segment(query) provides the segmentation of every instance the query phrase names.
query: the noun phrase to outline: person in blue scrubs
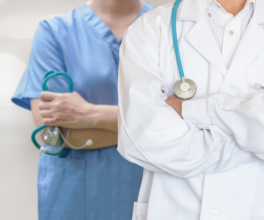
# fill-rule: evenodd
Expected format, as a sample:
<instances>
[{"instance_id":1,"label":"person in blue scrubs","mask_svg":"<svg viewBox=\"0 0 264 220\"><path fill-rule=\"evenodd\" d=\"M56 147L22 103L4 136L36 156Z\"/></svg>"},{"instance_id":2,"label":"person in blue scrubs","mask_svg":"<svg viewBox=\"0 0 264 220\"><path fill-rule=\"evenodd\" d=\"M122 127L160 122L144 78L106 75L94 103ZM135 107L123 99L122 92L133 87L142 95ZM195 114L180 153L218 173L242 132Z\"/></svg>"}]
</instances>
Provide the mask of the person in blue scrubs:
<instances>
[{"instance_id":1,"label":"person in blue scrubs","mask_svg":"<svg viewBox=\"0 0 264 220\"><path fill-rule=\"evenodd\" d=\"M34 38L29 64L22 78L12 99L15 104L32 111L35 122L37 126L42 124L62 126L64 133L67 127L71 129L69 140L74 146L81 146L89 139L93 139L94 145L89 148L80 151L66 148L60 156L56 157L40 154L38 177L38 198L39 220L130 220L132 216L133 202L137 200L143 171L139 166L128 162L120 156L116 149L117 139L117 107L118 103L117 88L119 57L119 50L124 32L129 25L119 28L117 24L131 20L131 22L144 13L152 9L152 6L139 0L114 0L110 1L100 0L91 0L90 2L70 12L58 15L40 22ZM72 77L75 93L70 94L42 93L42 80L46 72L51 70L66 72ZM48 86L52 92L61 91L67 91L67 85L62 81L53 80ZM58 146L51 147L44 144L49 150L57 150ZM122 13L126 10L130 13L126 16Z\"/></svg>"}]
</instances>

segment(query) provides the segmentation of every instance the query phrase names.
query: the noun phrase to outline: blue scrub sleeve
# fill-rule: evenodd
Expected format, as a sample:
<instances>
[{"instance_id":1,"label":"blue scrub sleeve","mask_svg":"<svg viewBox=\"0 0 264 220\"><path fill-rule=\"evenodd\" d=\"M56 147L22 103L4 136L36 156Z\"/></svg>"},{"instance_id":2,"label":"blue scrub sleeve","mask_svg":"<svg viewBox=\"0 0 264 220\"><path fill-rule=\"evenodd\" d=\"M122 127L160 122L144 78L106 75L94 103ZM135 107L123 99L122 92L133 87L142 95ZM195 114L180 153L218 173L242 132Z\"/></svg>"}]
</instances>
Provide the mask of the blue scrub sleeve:
<instances>
[{"instance_id":1,"label":"blue scrub sleeve","mask_svg":"<svg viewBox=\"0 0 264 220\"><path fill-rule=\"evenodd\" d=\"M46 72L52 70L66 72L66 69L63 61L62 54L61 50L54 36L49 22L45 20L40 22L38 27L33 41L29 63L22 77L12 98L12 102L26 109L31 110L30 103L30 98L39 98L42 91L42 80Z\"/></svg>"}]
</instances>

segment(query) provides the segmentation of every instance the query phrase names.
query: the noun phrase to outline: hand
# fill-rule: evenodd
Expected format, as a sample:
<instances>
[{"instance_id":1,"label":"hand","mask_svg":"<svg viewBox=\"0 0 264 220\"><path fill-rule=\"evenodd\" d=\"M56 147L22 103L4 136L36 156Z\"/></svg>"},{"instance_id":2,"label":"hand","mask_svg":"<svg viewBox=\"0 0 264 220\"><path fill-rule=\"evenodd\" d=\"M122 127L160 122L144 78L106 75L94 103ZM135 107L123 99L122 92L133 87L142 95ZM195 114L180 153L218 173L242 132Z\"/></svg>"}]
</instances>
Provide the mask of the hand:
<instances>
[{"instance_id":1,"label":"hand","mask_svg":"<svg viewBox=\"0 0 264 220\"><path fill-rule=\"evenodd\" d=\"M181 118L183 118L182 115L182 104L185 100L186 102L186 100L178 98L177 96L173 95L171 95L165 102L169 105L178 113Z\"/></svg>"},{"instance_id":2,"label":"hand","mask_svg":"<svg viewBox=\"0 0 264 220\"><path fill-rule=\"evenodd\" d=\"M58 126L75 129L82 128L93 127L93 123L92 116L95 111L95 105L89 103L85 100L76 92L64 94L53 93L47 92L43 92L40 97L41 101L39 105L40 112L43 119L43 123L48 126ZM89 124L89 126L86 125Z\"/></svg>"}]
</instances>

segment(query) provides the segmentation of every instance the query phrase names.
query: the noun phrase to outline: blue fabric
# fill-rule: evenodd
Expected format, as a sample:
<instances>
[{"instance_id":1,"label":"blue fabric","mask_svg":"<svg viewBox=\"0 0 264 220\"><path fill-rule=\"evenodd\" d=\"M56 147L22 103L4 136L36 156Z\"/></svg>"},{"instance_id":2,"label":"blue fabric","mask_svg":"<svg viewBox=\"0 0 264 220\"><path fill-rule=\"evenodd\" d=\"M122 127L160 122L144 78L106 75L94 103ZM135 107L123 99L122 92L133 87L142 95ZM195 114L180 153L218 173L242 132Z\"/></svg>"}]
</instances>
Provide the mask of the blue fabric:
<instances>
[{"instance_id":1,"label":"blue fabric","mask_svg":"<svg viewBox=\"0 0 264 220\"><path fill-rule=\"evenodd\" d=\"M84 5L68 13L62 14L40 22L34 38L29 64L22 78L12 99L15 104L30 110L29 98L39 98L42 91L41 84L43 77L47 71L52 70L66 72L72 76L75 91L79 93L90 103L116 105L118 104L117 85L119 58L119 50L121 41L117 41L109 28L88 6ZM128 162L119 155L115 146L105 149L76 151L67 149L60 157L52 157L41 153L40 157L38 178L39 220L48 220L131 220L132 215L133 203L137 198L142 176L142 168ZM67 84L62 82L58 83L55 81L48 87L55 91L67 91ZM152 5L146 4L138 16L152 9ZM47 147L51 150L56 150L58 147Z\"/></svg>"}]
</instances>

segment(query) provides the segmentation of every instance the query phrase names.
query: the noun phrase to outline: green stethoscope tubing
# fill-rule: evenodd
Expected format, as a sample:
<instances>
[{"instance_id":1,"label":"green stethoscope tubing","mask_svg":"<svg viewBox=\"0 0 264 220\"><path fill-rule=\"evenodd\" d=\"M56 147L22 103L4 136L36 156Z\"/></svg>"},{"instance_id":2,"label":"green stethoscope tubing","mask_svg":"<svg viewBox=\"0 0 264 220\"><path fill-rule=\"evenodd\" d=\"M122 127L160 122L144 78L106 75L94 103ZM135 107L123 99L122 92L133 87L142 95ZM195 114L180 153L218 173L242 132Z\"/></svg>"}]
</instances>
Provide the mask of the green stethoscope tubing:
<instances>
[{"instance_id":1,"label":"green stethoscope tubing","mask_svg":"<svg viewBox=\"0 0 264 220\"><path fill-rule=\"evenodd\" d=\"M73 92L73 83L71 78L67 73L61 72L50 71L46 73L43 79L42 86L42 90L44 91L48 91L47 82L52 79L56 77L63 76L67 78L68 80L69 87L69 91L70 93Z\"/></svg>"},{"instance_id":2,"label":"green stethoscope tubing","mask_svg":"<svg viewBox=\"0 0 264 220\"><path fill-rule=\"evenodd\" d=\"M176 59L178 66L180 76L181 80L183 78L185 78L185 76L182 65L180 53L178 44L177 35L176 22L177 14L177 10L179 5L182 0L176 0L176 3L175 1L172 13L172 29L173 39L174 47L176 58Z\"/></svg>"},{"instance_id":3,"label":"green stethoscope tubing","mask_svg":"<svg viewBox=\"0 0 264 220\"><path fill-rule=\"evenodd\" d=\"M73 84L72 79L68 74L63 72L50 71L45 74L45 75L42 82L42 90L44 91L48 91L47 82L52 79L56 77L62 76L67 78L68 80L69 88L69 92L73 92ZM34 130L31 136L31 139L36 148L40 150L41 148L41 147L36 140L36 135L42 130L48 127L49 126L43 125ZM55 152L45 152L45 154L52 156L58 156L63 152L64 148L61 148L59 151ZM62 147L64 143L64 141L60 134L59 136Z\"/></svg>"},{"instance_id":4,"label":"green stethoscope tubing","mask_svg":"<svg viewBox=\"0 0 264 220\"><path fill-rule=\"evenodd\" d=\"M35 145L40 151L41 147L36 140L36 137L37 133L44 129L48 127L49 126L43 125L33 131L32 136L31 134L31 139L34 145ZM53 153L47 152L44 153L51 156L58 156L63 152L64 148L62 148L62 149L58 151ZM61 143L62 146L64 143L64 141L61 136L59 136Z\"/></svg>"}]
</instances>

